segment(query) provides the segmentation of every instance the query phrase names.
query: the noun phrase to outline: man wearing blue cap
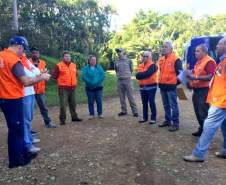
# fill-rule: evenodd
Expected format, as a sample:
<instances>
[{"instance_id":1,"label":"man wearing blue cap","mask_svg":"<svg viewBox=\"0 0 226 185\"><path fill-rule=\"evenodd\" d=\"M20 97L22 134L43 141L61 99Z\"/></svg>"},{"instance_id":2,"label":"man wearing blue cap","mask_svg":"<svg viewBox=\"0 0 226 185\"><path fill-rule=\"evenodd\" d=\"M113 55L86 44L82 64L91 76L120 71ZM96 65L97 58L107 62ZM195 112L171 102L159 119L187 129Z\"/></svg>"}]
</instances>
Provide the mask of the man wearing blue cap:
<instances>
[{"instance_id":1,"label":"man wearing blue cap","mask_svg":"<svg viewBox=\"0 0 226 185\"><path fill-rule=\"evenodd\" d=\"M9 47L0 52L0 106L5 117L7 123L8 129L8 146L9 164L9 168L12 168L28 164L33 156L27 156L24 152L24 127L23 108L24 86L29 86L41 81L50 79L50 74L44 73L39 76L33 78L27 77L25 75L24 69L19 57L24 53L24 50L28 49L28 43L26 38L19 36L15 36L10 39Z\"/></svg>"}]
</instances>

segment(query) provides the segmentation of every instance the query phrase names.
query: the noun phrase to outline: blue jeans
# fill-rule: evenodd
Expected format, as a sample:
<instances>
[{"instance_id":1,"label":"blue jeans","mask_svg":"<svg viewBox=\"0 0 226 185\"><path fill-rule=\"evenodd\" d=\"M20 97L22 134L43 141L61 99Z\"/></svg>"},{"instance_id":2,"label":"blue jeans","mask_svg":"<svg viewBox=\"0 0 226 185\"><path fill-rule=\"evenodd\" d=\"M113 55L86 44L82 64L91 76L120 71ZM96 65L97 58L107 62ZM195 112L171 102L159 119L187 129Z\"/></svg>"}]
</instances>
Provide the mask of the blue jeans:
<instances>
[{"instance_id":1,"label":"blue jeans","mask_svg":"<svg viewBox=\"0 0 226 185\"><path fill-rule=\"evenodd\" d=\"M45 94L35 94L35 98L38 106L40 110L42 116L44 120L45 125L48 125L51 121L51 120L48 115L48 111L45 100Z\"/></svg>"},{"instance_id":2,"label":"blue jeans","mask_svg":"<svg viewBox=\"0 0 226 185\"><path fill-rule=\"evenodd\" d=\"M32 145L33 137L32 139L31 129L33 117L34 103L35 100L34 95L28 95L30 96L25 96L23 99L23 107L24 123L24 143L25 151L29 151L31 149Z\"/></svg>"},{"instance_id":3,"label":"blue jeans","mask_svg":"<svg viewBox=\"0 0 226 185\"><path fill-rule=\"evenodd\" d=\"M23 102L22 98L20 99L0 99L0 108L1 108L6 120L8 129L8 149L9 163L13 165L13 164L17 164L21 161L23 153L24 139L24 125L23 120L24 122L23 115Z\"/></svg>"},{"instance_id":4,"label":"blue jeans","mask_svg":"<svg viewBox=\"0 0 226 185\"><path fill-rule=\"evenodd\" d=\"M98 115L102 115L102 90L93 91L86 89L86 91L88 99L88 105L89 113L92 117L93 116L95 115L94 110L94 104L96 100L97 107L97 111Z\"/></svg>"},{"instance_id":5,"label":"blue jeans","mask_svg":"<svg viewBox=\"0 0 226 185\"><path fill-rule=\"evenodd\" d=\"M204 159L204 158L209 146L211 143L216 132L219 127L221 127L221 129L224 141L223 147L223 151L226 155L226 109L223 109L213 106L212 105L209 109L207 118L206 119L204 123L203 131L201 136L194 150L193 151L193 155L194 155L199 158Z\"/></svg>"},{"instance_id":6,"label":"blue jeans","mask_svg":"<svg viewBox=\"0 0 226 185\"><path fill-rule=\"evenodd\" d=\"M157 88L152 88L154 89L146 90L140 90L141 97L143 108L143 118L144 120L148 120L148 104L149 104L151 111L151 120L156 120L156 110L155 97Z\"/></svg>"},{"instance_id":7,"label":"blue jeans","mask_svg":"<svg viewBox=\"0 0 226 185\"><path fill-rule=\"evenodd\" d=\"M171 122L172 121L174 125L179 127L179 110L177 100L177 94L176 90L168 91L161 90L161 95L164 109L165 113L165 120L169 122Z\"/></svg>"}]
</instances>

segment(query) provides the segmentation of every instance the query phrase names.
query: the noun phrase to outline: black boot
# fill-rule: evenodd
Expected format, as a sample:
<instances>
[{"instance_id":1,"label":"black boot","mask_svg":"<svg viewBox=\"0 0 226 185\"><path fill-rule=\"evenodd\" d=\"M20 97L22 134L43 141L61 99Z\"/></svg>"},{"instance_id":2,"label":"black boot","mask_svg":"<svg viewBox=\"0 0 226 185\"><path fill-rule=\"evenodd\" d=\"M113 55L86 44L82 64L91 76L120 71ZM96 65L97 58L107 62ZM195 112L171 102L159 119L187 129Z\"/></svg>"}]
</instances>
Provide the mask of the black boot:
<instances>
[{"instance_id":1,"label":"black boot","mask_svg":"<svg viewBox=\"0 0 226 185\"><path fill-rule=\"evenodd\" d=\"M31 159L20 158L22 159L18 162L16 163L9 163L9 166L7 167L11 168L15 168L21 166L25 166L29 164L30 164L31 160Z\"/></svg>"},{"instance_id":2,"label":"black boot","mask_svg":"<svg viewBox=\"0 0 226 185\"><path fill-rule=\"evenodd\" d=\"M161 127L167 127L171 125L172 124L168 121L164 121L163 123L158 126Z\"/></svg>"},{"instance_id":3,"label":"black boot","mask_svg":"<svg viewBox=\"0 0 226 185\"><path fill-rule=\"evenodd\" d=\"M72 118L72 122L81 122L83 120L81 119L77 117L78 118Z\"/></svg>"},{"instance_id":4,"label":"black boot","mask_svg":"<svg viewBox=\"0 0 226 185\"><path fill-rule=\"evenodd\" d=\"M125 112L121 112L117 114L119 115L117 116L124 116L128 114Z\"/></svg>"},{"instance_id":5,"label":"black boot","mask_svg":"<svg viewBox=\"0 0 226 185\"><path fill-rule=\"evenodd\" d=\"M192 135L196 137L200 137L202 133L202 130L198 130L197 132L192 133Z\"/></svg>"}]
</instances>

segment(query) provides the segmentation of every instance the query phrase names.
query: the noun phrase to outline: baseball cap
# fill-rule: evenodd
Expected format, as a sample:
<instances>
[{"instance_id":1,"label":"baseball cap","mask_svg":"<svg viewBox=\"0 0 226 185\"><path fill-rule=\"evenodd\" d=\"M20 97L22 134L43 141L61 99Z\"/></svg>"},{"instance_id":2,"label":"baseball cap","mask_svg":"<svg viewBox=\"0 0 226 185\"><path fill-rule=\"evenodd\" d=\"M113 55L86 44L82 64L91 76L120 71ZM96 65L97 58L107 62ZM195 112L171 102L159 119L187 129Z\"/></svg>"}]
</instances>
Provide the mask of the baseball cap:
<instances>
[{"instance_id":1,"label":"baseball cap","mask_svg":"<svg viewBox=\"0 0 226 185\"><path fill-rule=\"evenodd\" d=\"M36 47L31 47L30 51L32 52L33 51L38 51L40 50Z\"/></svg>"},{"instance_id":2,"label":"baseball cap","mask_svg":"<svg viewBox=\"0 0 226 185\"><path fill-rule=\"evenodd\" d=\"M23 46L25 50L29 50L28 43L27 39L25 37L21 36L15 36L11 37L11 38L9 42L10 45L22 45Z\"/></svg>"},{"instance_id":3,"label":"baseball cap","mask_svg":"<svg viewBox=\"0 0 226 185\"><path fill-rule=\"evenodd\" d=\"M123 50L124 52L123 48L117 48L114 50L118 53L122 52Z\"/></svg>"}]
</instances>

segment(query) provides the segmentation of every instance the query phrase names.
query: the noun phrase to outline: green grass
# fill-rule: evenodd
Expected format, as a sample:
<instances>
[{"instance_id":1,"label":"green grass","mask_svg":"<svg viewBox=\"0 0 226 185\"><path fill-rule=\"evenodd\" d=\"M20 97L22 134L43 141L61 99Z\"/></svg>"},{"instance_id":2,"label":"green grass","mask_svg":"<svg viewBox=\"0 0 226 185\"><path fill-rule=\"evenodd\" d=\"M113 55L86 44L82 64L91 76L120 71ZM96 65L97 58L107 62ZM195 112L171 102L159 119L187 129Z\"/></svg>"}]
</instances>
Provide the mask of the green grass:
<instances>
[{"instance_id":1,"label":"green grass","mask_svg":"<svg viewBox=\"0 0 226 185\"><path fill-rule=\"evenodd\" d=\"M117 79L114 71L106 71L105 78L103 85L104 86L103 93L104 98L113 97L117 95ZM57 88L56 81L51 79L51 80L47 82L46 101L49 107L50 106L55 106L59 105L58 92ZM83 81L81 79L79 74L79 76L78 85L76 89L76 99L77 103L83 103L87 102L87 99L85 91L85 85ZM55 64L59 62L59 59L54 58L45 56L41 56L41 58L45 60L47 64L47 68L51 71ZM135 89L138 89L138 86L134 79L134 85Z\"/></svg>"}]
</instances>

